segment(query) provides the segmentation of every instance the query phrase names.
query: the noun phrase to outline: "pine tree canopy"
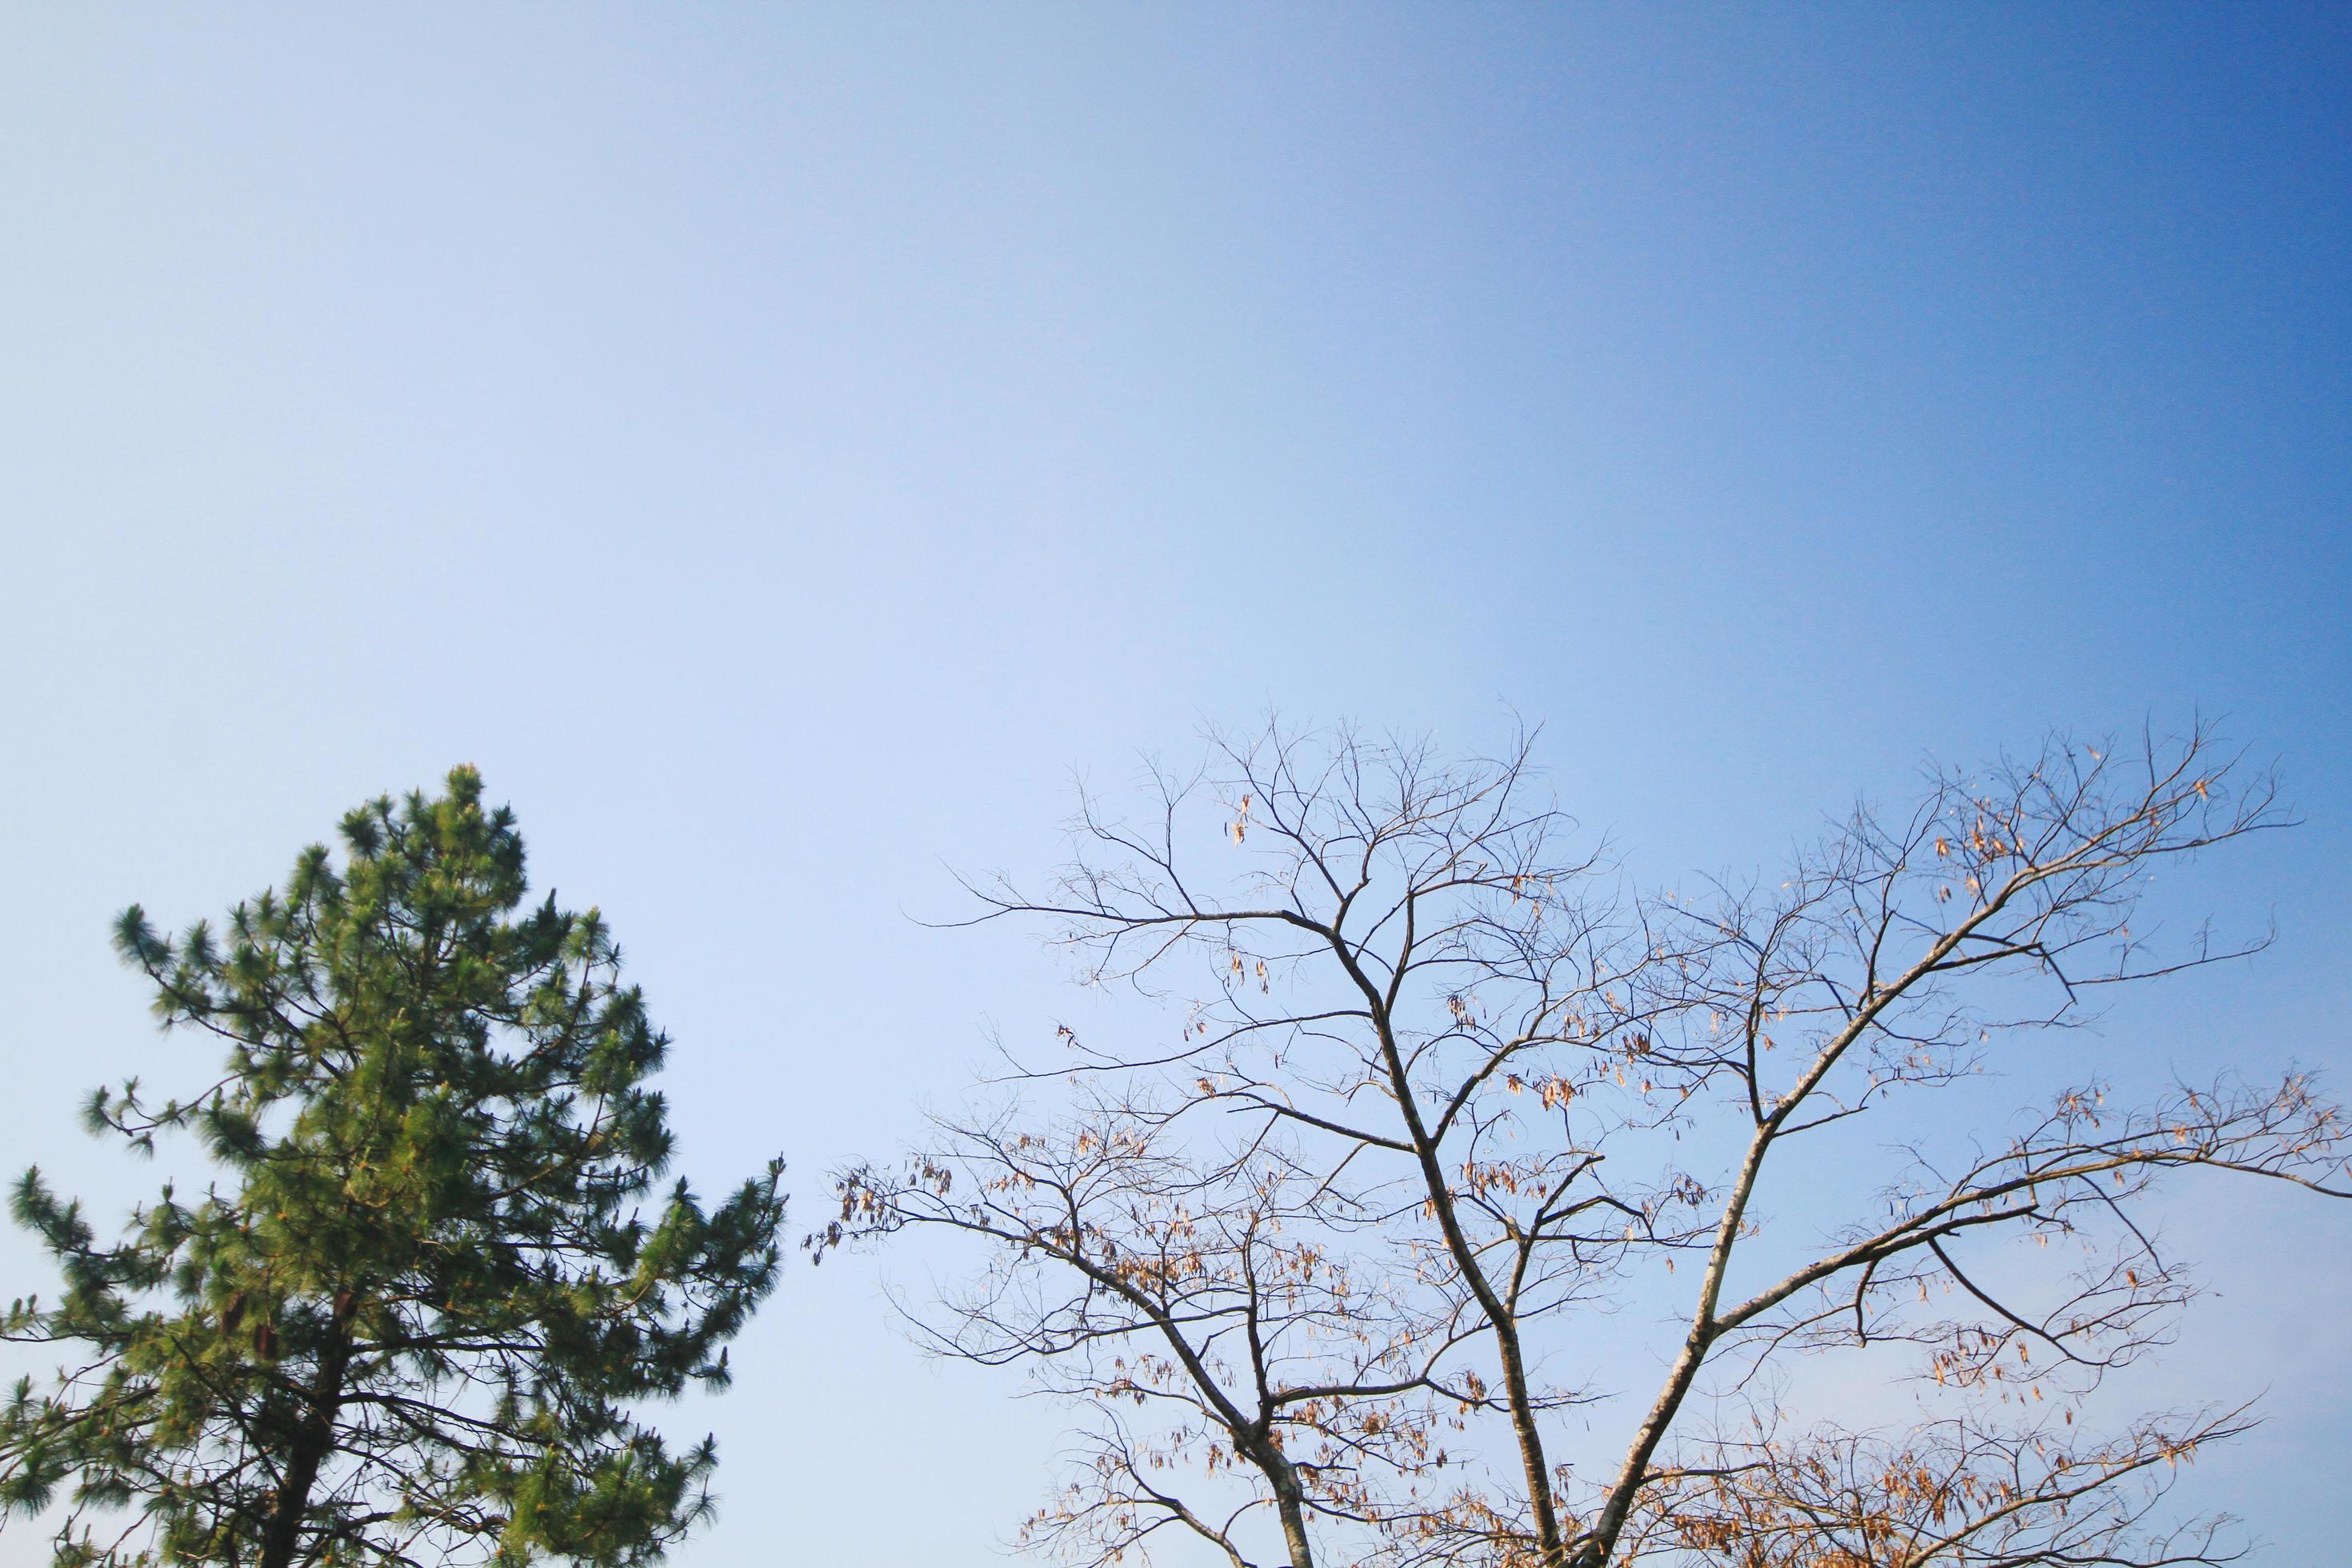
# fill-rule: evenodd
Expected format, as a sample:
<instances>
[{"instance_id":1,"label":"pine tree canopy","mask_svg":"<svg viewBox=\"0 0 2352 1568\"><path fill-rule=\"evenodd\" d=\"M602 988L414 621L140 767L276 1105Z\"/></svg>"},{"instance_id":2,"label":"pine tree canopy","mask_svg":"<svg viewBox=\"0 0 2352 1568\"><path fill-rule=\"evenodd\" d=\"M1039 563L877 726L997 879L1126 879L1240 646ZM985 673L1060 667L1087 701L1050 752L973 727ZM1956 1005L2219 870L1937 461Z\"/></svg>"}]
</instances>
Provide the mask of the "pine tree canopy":
<instances>
[{"instance_id":1,"label":"pine tree canopy","mask_svg":"<svg viewBox=\"0 0 2352 1568\"><path fill-rule=\"evenodd\" d=\"M0 1415L0 1519L58 1510L60 1568L131 1568L177 1562L274 1567L566 1560L602 1566L651 1563L709 1513L711 1441L675 1451L634 1412L640 1403L727 1382L726 1346L774 1282L782 1211L777 1163L709 1209L680 1182L663 1185L673 1151L662 1097L645 1086L667 1051L599 914L526 905L525 852L510 810L485 810L478 774L459 767L442 795L379 799L343 818L341 865L323 845L304 850L286 884L171 941L135 905L119 918L117 949L152 982L163 1026L207 1029L229 1047L219 1081L186 1098L150 1104L134 1083L91 1099L90 1126L146 1149L166 1130L193 1131L216 1163L214 1184L194 1203L165 1188L112 1245L28 1170L11 1205L58 1261L63 1293L10 1306L6 1338L60 1349L67 1362L46 1392L22 1380Z\"/></svg>"}]
</instances>

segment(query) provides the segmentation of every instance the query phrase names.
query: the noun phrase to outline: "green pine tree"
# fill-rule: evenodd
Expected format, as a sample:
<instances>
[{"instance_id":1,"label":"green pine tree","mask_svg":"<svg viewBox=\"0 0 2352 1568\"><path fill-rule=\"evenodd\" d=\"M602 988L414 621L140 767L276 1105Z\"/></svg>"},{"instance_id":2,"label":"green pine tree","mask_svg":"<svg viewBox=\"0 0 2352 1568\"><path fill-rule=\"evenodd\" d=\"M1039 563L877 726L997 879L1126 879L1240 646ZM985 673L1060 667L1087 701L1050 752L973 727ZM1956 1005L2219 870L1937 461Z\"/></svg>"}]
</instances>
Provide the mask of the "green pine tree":
<instances>
[{"instance_id":1,"label":"green pine tree","mask_svg":"<svg viewBox=\"0 0 2352 1568\"><path fill-rule=\"evenodd\" d=\"M651 1563L709 1512L710 1441L675 1452L632 1411L637 1403L727 1381L726 1345L774 1282L782 1212L775 1164L713 1210L661 1180L673 1152L662 1097L645 1087L667 1049L598 915L525 906L524 849L509 809L484 810L478 774L460 767L438 798L381 799L345 816L341 868L320 845L304 851L287 883L175 942L159 936L135 905L119 920L119 952L153 982L164 1026L194 1026L228 1042L225 1075L194 1097L150 1106L133 1084L92 1097L89 1121L145 1150L164 1129L194 1131L220 1170L199 1202L163 1192L111 1246L31 1170L15 1188L13 1210L58 1259L65 1287L56 1301L18 1300L4 1321L7 1339L65 1349L70 1359L46 1392L21 1381L0 1415L0 1519L61 1508L60 1568L127 1568L181 1562L261 1568L562 1558L602 1566Z\"/></svg>"}]
</instances>

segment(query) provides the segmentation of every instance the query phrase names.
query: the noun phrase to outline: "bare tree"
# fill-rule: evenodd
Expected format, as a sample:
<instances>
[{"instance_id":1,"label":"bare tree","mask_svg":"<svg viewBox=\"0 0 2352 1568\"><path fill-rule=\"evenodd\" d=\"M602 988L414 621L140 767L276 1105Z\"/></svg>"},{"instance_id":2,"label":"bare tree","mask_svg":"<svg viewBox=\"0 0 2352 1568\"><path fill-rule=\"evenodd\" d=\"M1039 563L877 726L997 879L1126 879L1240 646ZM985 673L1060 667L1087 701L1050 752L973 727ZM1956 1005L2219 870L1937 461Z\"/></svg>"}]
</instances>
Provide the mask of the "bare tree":
<instances>
[{"instance_id":1,"label":"bare tree","mask_svg":"<svg viewBox=\"0 0 2352 1568\"><path fill-rule=\"evenodd\" d=\"M2338 1115L2297 1075L2256 1085L2222 1071L2129 1110L2099 1083L2042 1082L2042 1109L2011 1125L1984 1117L1979 1069L2039 1077L2029 1038L2084 1022L2096 994L2247 952L2205 940L2158 952L2128 925L2149 869L2278 824L2272 785L2198 732L2124 751L2061 742L1976 775L1940 772L1907 814L1858 811L1775 881L1641 896L1587 852L1532 777L1525 738L1498 759L1446 763L1425 746L1268 729L1216 744L1201 776L1154 779L1154 811L1140 827L1083 806L1074 860L1045 893L975 884L985 919L1035 919L1086 957L1084 978L1182 1005L1179 1038L1143 1047L1069 1037L1067 1060L1029 1075L1084 1086L1068 1110L952 1118L903 1171L847 1172L842 1220L817 1245L912 1226L947 1226L991 1247L982 1283L929 1319L938 1349L987 1362L1025 1361L1097 1416L1075 1492L1038 1521L1050 1542L1104 1562L1177 1524L1247 1563L1236 1523L1270 1506L1294 1568L1313 1563L1320 1531L1354 1560L1581 1568L1633 1563L1883 1565L2214 1563L2228 1550L2214 1527L2161 1528L2165 1463L2244 1426L2242 1411L2151 1417L2095 1437L2075 1412L2101 1378L2156 1344L2191 1289L2144 1217L2161 1177L2193 1166L2351 1193ZM1927 1410L1906 1428L1794 1427L1769 1394L1780 1370L1827 1353L1906 1357ZM1635 1390L1613 1305L1676 1302L1655 1385ZM1620 1457L1577 1452L1571 1433L1627 1405ZM1916 1135L1890 1166L1887 1133Z\"/></svg>"}]
</instances>

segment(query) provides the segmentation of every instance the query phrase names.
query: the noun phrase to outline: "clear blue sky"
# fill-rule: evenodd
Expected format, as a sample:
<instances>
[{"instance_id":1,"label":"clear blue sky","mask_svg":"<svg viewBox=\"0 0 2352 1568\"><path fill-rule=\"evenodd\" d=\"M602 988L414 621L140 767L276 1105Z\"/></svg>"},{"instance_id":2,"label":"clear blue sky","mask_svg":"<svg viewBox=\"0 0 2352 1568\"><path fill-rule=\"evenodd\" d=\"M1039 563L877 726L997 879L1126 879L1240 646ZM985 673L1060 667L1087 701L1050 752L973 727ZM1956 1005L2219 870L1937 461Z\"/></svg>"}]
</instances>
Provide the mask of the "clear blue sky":
<instances>
[{"instance_id":1,"label":"clear blue sky","mask_svg":"<svg viewBox=\"0 0 2352 1568\"><path fill-rule=\"evenodd\" d=\"M671 1084L691 1169L716 1183L782 1148L813 1222L831 1163L890 1145L971 1069L987 1026L1037 1038L1059 1006L1054 965L1021 942L913 926L952 907L944 867L1040 866L1073 769L1115 787L1139 748L1182 752L1199 721L1282 710L1482 739L1507 705L1549 725L1543 752L1569 804L1647 877L1766 861L1858 791L1896 792L1926 753L1967 760L2040 734L2214 714L2281 763L2306 826L2210 869L2212 902L2279 919L2277 948L2127 1026L2144 1055L2352 1065L2345 952L2352 927L2352 12L2340 6L1551 7L102 7L18 5L0 17L0 943L9 990L0 1149L105 1199L149 1180L69 1131L79 1092L128 1071L181 1082L201 1047L157 1039L104 945L109 913L133 899L179 922L261 886L352 803L473 760L521 814L542 879L607 910L678 1050ZM874 1266L793 1273L717 1407L728 1508L688 1562L980 1564L1039 1488L1057 1420L990 1375L920 1363L882 1313ZM2185 1390L2271 1389L2271 1426L2199 1468L2200 1495L2253 1515L2279 1568L2329 1560L2352 1479L2347 1217L2271 1206L2184 1211L2183 1234L2226 1284L2182 1342Z\"/></svg>"}]
</instances>

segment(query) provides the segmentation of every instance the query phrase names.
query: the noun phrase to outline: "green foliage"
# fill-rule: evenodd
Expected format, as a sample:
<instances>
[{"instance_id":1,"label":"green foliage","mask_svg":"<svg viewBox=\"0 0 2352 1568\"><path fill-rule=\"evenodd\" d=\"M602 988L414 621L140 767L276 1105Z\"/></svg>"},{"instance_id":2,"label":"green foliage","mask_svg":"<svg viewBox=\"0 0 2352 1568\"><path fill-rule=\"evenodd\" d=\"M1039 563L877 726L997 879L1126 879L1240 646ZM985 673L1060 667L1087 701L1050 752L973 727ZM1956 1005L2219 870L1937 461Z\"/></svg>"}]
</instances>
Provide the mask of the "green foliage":
<instances>
[{"instance_id":1,"label":"green foliage","mask_svg":"<svg viewBox=\"0 0 2352 1568\"><path fill-rule=\"evenodd\" d=\"M478 774L458 768L440 798L381 799L345 816L341 869L322 846L303 852L286 884L172 942L134 906L119 919L117 949L154 984L158 1017L227 1041L226 1076L195 1097L151 1107L133 1084L92 1099L89 1121L146 1149L162 1130L194 1131L221 1167L214 1187L192 1204L165 1188L112 1246L28 1170L11 1203L62 1268L62 1296L15 1302L0 1328L8 1339L66 1347L72 1360L46 1393L22 1381L0 1412L0 1518L67 1505L55 1554L60 1568L523 1562L547 1555L602 1566L651 1563L709 1512L711 1443L676 1452L631 1413L634 1403L727 1382L725 1346L774 1282L782 1209L776 1164L709 1210L681 1182L659 1188L673 1152L662 1097L644 1087L667 1050L598 914L525 906L524 849L509 810L484 810Z\"/></svg>"}]
</instances>

